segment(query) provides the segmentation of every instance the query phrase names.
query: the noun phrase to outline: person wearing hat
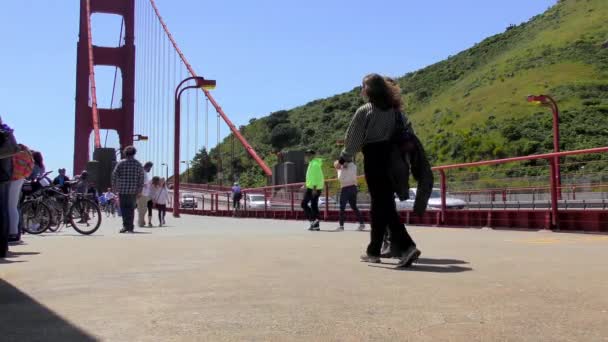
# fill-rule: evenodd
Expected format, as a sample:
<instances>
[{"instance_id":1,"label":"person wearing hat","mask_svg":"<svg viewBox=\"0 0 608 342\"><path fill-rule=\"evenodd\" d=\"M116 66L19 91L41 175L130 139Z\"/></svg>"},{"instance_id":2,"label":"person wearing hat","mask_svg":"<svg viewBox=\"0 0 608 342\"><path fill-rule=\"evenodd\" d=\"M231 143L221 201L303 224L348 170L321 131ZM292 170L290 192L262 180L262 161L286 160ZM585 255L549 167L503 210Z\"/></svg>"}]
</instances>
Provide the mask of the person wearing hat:
<instances>
[{"instance_id":1,"label":"person wearing hat","mask_svg":"<svg viewBox=\"0 0 608 342\"><path fill-rule=\"evenodd\" d=\"M66 174L66 169L61 167L58 171L59 175L53 180L53 184L60 187L65 194L69 193L69 183L70 179Z\"/></svg>"},{"instance_id":2,"label":"person wearing hat","mask_svg":"<svg viewBox=\"0 0 608 342\"><path fill-rule=\"evenodd\" d=\"M319 212L318 204L321 193L324 186L324 177L322 167L323 160L315 156L316 152L310 149L305 152L305 159L308 164L306 175L305 193L301 205L310 223L309 230L314 231L320 231Z\"/></svg>"}]
</instances>

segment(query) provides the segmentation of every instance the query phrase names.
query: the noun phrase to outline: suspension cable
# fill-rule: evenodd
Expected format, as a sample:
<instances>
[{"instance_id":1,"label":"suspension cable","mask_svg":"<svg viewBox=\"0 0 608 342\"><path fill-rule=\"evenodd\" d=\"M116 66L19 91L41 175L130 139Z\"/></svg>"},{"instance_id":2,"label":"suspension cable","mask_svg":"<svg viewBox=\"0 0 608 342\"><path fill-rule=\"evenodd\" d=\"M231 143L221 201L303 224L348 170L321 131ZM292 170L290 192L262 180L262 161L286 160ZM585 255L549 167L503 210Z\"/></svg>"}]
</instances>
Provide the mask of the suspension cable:
<instances>
[{"instance_id":1,"label":"suspension cable","mask_svg":"<svg viewBox=\"0 0 608 342\"><path fill-rule=\"evenodd\" d=\"M110 110L114 109L113 108L115 94L117 77L118 70L118 66L115 67L114 75L112 92L111 97ZM124 27L124 17L121 21L121 25L120 29L118 47L120 47L122 42L123 31ZM107 129L104 141L104 147L107 147L107 142L109 131L109 129Z\"/></svg>"}]
</instances>

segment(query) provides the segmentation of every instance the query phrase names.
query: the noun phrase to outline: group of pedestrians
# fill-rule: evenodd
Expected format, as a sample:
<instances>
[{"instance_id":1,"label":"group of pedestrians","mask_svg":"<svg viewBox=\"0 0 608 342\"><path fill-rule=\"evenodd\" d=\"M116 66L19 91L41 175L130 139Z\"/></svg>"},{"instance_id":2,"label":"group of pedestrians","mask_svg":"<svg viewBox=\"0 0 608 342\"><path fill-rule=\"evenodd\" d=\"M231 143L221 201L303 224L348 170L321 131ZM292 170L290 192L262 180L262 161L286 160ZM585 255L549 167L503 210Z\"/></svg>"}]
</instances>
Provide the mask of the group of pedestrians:
<instances>
[{"instance_id":1,"label":"group of pedestrians","mask_svg":"<svg viewBox=\"0 0 608 342\"><path fill-rule=\"evenodd\" d=\"M149 177L153 166L153 162L146 162L143 166L135 157L137 151L134 146L129 146L124 149L124 159L117 163L112 173L112 187L118 195L118 200L120 211L122 215L123 226L119 233L134 233L135 209L138 211L138 227L146 227L146 215L147 217L147 227L153 227L153 210L155 206L158 211L158 226L167 225L165 220L167 204L169 199L169 194L165 179L157 176Z\"/></svg>"},{"instance_id":2,"label":"group of pedestrians","mask_svg":"<svg viewBox=\"0 0 608 342\"><path fill-rule=\"evenodd\" d=\"M410 169L418 184L414 207L416 214L422 214L426 208L433 184L432 172L423 148L402 111L401 92L397 83L392 79L376 74L370 74L363 79L361 94L366 101L355 113L346 132L344 148L338 160L334 162L341 188L340 195L340 213L338 231L344 231L345 211L347 203L353 209L359 222L358 230L364 230L365 226L363 217L357 207L357 167L353 160L360 151L363 155L364 173L371 199L371 229L370 242L365 252L361 257L361 261L379 264L381 256L399 258L398 267L407 267L417 260L421 252L401 221L395 204L395 194L401 200L408 199ZM301 205L310 223L309 230L316 231L320 230L318 202L325 183L322 167L322 159L315 156L315 150L307 150L305 156L308 163L304 196Z\"/></svg>"},{"instance_id":3,"label":"group of pedestrians","mask_svg":"<svg viewBox=\"0 0 608 342\"><path fill-rule=\"evenodd\" d=\"M45 173L45 169L43 157L41 152L31 150L25 145L18 143L13 129L6 123L5 124L0 116L0 257L5 257L8 252L9 244L15 244L20 242L21 238L21 216L19 210L19 203L21 196L23 186L26 181L37 182Z\"/></svg>"}]
</instances>

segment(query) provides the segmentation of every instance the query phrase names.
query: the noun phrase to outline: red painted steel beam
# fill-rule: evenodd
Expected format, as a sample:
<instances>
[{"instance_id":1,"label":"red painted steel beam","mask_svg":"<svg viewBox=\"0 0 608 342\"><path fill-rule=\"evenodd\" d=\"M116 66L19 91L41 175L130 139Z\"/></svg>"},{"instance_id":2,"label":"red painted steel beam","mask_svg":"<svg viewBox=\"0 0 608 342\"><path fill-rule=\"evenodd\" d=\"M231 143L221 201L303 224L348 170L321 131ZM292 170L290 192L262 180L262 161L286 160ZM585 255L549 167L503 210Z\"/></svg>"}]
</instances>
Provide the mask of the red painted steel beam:
<instances>
[{"instance_id":1,"label":"red painted steel beam","mask_svg":"<svg viewBox=\"0 0 608 342\"><path fill-rule=\"evenodd\" d=\"M512 162L525 161L539 159L551 159L557 157L562 157L575 155L608 152L608 147L599 147L597 148L569 151L554 153L550 153L517 157L484 161L468 163L455 164L433 167L432 169L437 171L442 170L480 166L492 165L508 163Z\"/></svg>"},{"instance_id":2,"label":"red painted steel beam","mask_svg":"<svg viewBox=\"0 0 608 342\"><path fill-rule=\"evenodd\" d=\"M220 105L219 105L207 89L202 89L206 97L207 97L218 113L229 127L232 132L245 148L249 154L263 170L267 176L272 176L272 171L261 157L257 153L224 112ZM187 60L170 32L159 11L154 0L149 0L164 30L183 63L184 63L191 76L196 77L197 74Z\"/></svg>"},{"instance_id":3,"label":"red painted steel beam","mask_svg":"<svg viewBox=\"0 0 608 342\"><path fill-rule=\"evenodd\" d=\"M77 46L75 126L74 155L74 172L77 173L85 169L86 164L90 157L89 146L90 133L95 130L92 108L89 104L90 82L90 70L96 65L106 65L120 67L122 72L122 104L121 108L109 109L97 108L97 123L98 129L115 129L119 136L121 149L133 143L135 83L135 48L134 41L135 19L135 5L134 0L80 0L80 20L79 41ZM124 18L124 45L115 48L92 46L91 25L90 20L92 13L108 13L120 15Z\"/></svg>"},{"instance_id":4,"label":"red painted steel beam","mask_svg":"<svg viewBox=\"0 0 608 342\"><path fill-rule=\"evenodd\" d=\"M89 78L90 87L92 123L93 127L94 137L94 144L95 148L100 148L101 144L99 128L99 115L97 105L97 101L95 77L94 69L93 54L92 36L91 27L91 0L86 0L86 18L87 34L88 56Z\"/></svg>"}]
</instances>

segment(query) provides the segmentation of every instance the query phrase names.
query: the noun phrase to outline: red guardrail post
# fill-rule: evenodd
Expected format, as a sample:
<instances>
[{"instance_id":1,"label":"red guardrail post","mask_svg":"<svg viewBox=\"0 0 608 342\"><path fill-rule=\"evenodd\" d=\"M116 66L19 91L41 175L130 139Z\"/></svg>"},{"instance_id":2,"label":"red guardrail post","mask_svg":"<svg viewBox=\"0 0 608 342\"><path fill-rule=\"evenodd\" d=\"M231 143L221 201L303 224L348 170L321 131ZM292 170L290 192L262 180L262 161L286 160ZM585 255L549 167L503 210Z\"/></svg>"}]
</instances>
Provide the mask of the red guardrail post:
<instances>
[{"instance_id":1,"label":"red guardrail post","mask_svg":"<svg viewBox=\"0 0 608 342\"><path fill-rule=\"evenodd\" d=\"M205 196L203 193L202 197L202 201L201 203L202 207L202 211L204 215L205 207Z\"/></svg>"},{"instance_id":2,"label":"red guardrail post","mask_svg":"<svg viewBox=\"0 0 608 342\"><path fill-rule=\"evenodd\" d=\"M446 210L447 209L446 202L446 194L447 188L445 171L443 169L439 170L440 174L441 199L441 224L445 224Z\"/></svg>"},{"instance_id":3,"label":"red guardrail post","mask_svg":"<svg viewBox=\"0 0 608 342\"><path fill-rule=\"evenodd\" d=\"M266 189L264 189L264 209L265 215L266 217L268 207L267 203L267 199L268 193Z\"/></svg>"},{"instance_id":4,"label":"red guardrail post","mask_svg":"<svg viewBox=\"0 0 608 342\"><path fill-rule=\"evenodd\" d=\"M295 211L295 197L293 189L292 188L290 192L291 196L290 194L291 200L291 209L292 215Z\"/></svg>"},{"instance_id":5,"label":"red guardrail post","mask_svg":"<svg viewBox=\"0 0 608 342\"><path fill-rule=\"evenodd\" d=\"M328 182L325 182L325 205L324 216L324 220L327 220L328 218L329 206L329 186Z\"/></svg>"},{"instance_id":6,"label":"red guardrail post","mask_svg":"<svg viewBox=\"0 0 608 342\"><path fill-rule=\"evenodd\" d=\"M550 173L551 177L550 181L551 191L551 223L552 229L559 229L558 208L558 191L557 164L553 162L554 163L550 163Z\"/></svg>"},{"instance_id":7,"label":"red guardrail post","mask_svg":"<svg viewBox=\"0 0 608 342\"><path fill-rule=\"evenodd\" d=\"M230 201L231 203L230 198L230 193L228 193L226 194L227 198L227 212L229 213L231 212L231 208L230 203L231 205Z\"/></svg>"}]
</instances>

